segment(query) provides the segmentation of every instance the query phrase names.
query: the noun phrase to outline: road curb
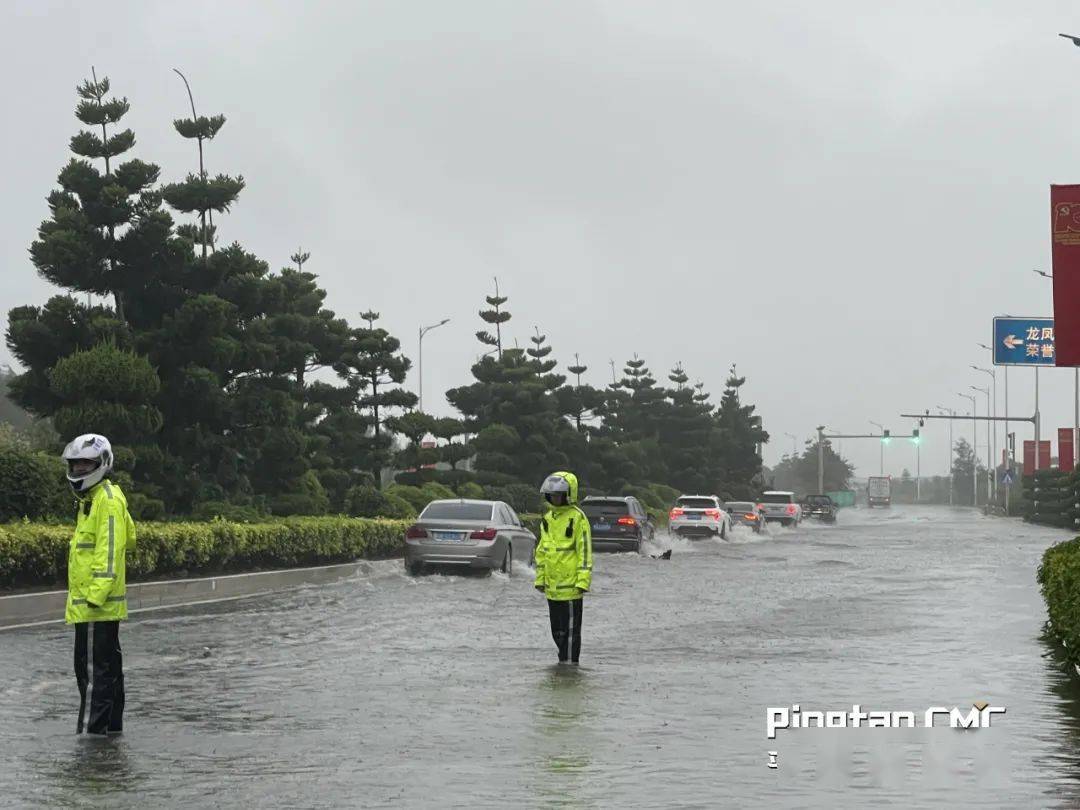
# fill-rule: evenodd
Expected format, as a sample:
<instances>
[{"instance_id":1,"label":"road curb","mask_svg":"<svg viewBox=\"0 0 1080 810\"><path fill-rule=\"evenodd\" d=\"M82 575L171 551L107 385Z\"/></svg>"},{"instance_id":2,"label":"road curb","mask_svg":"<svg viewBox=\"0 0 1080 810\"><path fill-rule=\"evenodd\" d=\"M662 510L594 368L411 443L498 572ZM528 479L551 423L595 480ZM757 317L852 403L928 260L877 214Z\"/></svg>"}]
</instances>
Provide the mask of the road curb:
<instances>
[{"instance_id":1,"label":"road curb","mask_svg":"<svg viewBox=\"0 0 1080 810\"><path fill-rule=\"evenodd\" d=\"M352 563L154 582L128 584L127 591L129 614L136 614L171 607L227 601L302 585L332 582L357 573L369 573L372 569L370 561L360 561ZM5 596L0 597L0 630L43 624L62 623L67 594L66 590L51 591Z\"/></svg>"}]
</instances>

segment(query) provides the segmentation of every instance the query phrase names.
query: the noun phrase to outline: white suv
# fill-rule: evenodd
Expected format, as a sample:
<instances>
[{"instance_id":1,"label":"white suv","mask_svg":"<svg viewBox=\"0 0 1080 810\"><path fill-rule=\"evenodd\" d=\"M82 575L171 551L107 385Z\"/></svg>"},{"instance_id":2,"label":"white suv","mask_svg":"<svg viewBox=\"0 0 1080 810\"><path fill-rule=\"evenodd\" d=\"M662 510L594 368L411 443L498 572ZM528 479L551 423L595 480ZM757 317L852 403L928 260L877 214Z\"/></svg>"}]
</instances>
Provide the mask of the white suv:
<instances>
[{"instance_id":1,"label":"white suv","mask_svg":"<svg viewBox=\"0 0 1080 810\"><path fill-rule=\"evenodd\" d=\"M759 505L767 521L779 521L783 526L793 525L797 526L802 519L802 507L796 500L794 493L790 491L768 491L763 493Z\"/></svg>"},{"instance_id":2,"label":"white suv","mask_svg":"<svg viewBox=\"0 0 1080 810\"><path fill-rule=\"evenodd\" d=\"M716 536L725 540L731 527L731 519L718 498L714 496L685 495L680 497L669 513L669 532L681 536Z\"/></svg>"}]
</instances>

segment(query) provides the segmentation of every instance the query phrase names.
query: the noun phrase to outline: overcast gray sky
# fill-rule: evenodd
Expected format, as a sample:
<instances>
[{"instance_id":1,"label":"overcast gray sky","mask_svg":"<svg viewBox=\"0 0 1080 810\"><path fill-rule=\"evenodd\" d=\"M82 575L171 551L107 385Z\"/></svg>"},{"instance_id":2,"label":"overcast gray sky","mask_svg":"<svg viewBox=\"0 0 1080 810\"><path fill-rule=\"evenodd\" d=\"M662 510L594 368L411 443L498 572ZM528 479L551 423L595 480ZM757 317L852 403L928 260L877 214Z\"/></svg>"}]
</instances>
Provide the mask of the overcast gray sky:
<instances>
[{"instance_id":1,"label":"overcast gray sky","mask_svg":"<svg viewBox=\"0 0 1080 810\"><path fill-rule=\"evenodd\" d=\"M906 432L900 411L965 404L955 393L990 380L967 367L990 360L983 350L994 314L1051 315L1050 283L1030 272L1049 265L1049 183L1080 181L1080 51L1055 34L1080 28L1080 9L1070 2L809 2L801 3L473 0L413 2L33 2L0 5L0 60L6 99L0 149L6 158L0 226L0 320L13 305L44 302L55 290L38 278L26 255L74 131L74 88L95 66L133 106L125 121L137 134L136 156L159 163L168 181L196 168L195 153L170 123L189 112L176 66L189 76L200 112L227 114L229 123L208 151L208 169L244 175L249 185L220 232L278 267L302 244L340 316L375 308L415 361L417 327L449 316L453 322L425 339L425 400L429 411L450 412L441 392L468 381L482 301L497 274L514 316L508 332L523 345L538 324L564 364L578 351L598 386L611 378L608 362L639 353L662 379L677 360L719 397L729 364L736 362L773 438L764 455L770 464L819 424L855 433L874 420ZM1072 423L1072 374L1063 368L1042 374L1044 433ZM943 427L925 430L923 474L945 472L948 454ZM1011 411L1031 413L1033 372L1016 369L1009 378ZM877 444L846 441L842 447L864 476L878 469ZM892 447L887 471L915 470L911 447Z\"/></svg>"}]
</instances>

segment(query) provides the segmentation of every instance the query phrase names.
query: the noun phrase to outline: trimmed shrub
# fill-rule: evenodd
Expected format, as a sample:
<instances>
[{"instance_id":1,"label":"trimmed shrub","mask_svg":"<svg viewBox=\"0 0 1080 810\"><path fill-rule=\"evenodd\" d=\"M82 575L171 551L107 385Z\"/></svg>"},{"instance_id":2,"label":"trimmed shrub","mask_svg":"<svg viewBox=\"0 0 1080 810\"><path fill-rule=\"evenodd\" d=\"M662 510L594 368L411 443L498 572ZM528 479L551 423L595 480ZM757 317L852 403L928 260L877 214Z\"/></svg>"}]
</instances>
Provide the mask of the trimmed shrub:
<instances>
[{"instance_id":1,"label":"trimmed shrub","mask_svg":"<svg viewBox=\"0 0 1080 810\"><path fill-rule=\"evenodd\" d=\"M212 574L348 562L360 558L390 557L400 552L406 521L355 519L340 517L310 517L246 524L223 521L171 523L146 522L137 526L137 545L128 551L128 580L134 582L165 576ZM66 584L67 554L73 527L24 522L0 525L0 587Z\"/></svg>"},{"instance_id":2,"label":"trimmed shrub","mask_svg":"<svg viewBox=\"0 0 1080 810\"><path fill-rule=\"evenodd\" d=\"M448 499L455 499L459 496L453 490L446 486L435 482L428 482L421 487L421 491L428 497L429 502L433 500Z\"/></svg>"},{"instance_id":3,"label":"trimmed shrub","mask_svg":"<svg viewBox=\"0 0 1080 810\"><path fill-rule=\"evenodd\" d=\"M329 511L335 513L345 513L346 496L351 484L351 477L347 471L339 469L330 468L317 471L317 476L329 499Z\"/></svg>"},{"instance_id":4,"label":"trimmed shrub","mask_svg":"<svg viewBox=\"0 0 1080 810\"><path fill-rule=\"evenodd\" d=\"M1049 617L1049 629L1052 635L1065 644L1065 654L1070 663L1080 666L1080 537L1051 546L1045 551L1036 576L1046 603Z\"/></svg>"},{"instance_id":5,"label":"trimmed shrub","mask_svg":"<svg viewBox=\"0 0 1080 810\"><path fill-rule=\"evenodd\" d=\"M627 486L622 489L621 494L625 496L631 496L637 498L647 509L664 510L667 505L657 494L650 489L643 487L631 486Z\"/></svg>"},{"instance_id":6,"label":"trimmed shrub","mask_svg":"<svg viewBox=\"0 0 1080 810\"><path fill-rule=\"evenodd\" d=\"M237 504L225 501L207 501L195 505L191 519L205 521L220 519L241 523L250 523L265 522L269 516L255 505ZM136 520L140 519L132 511L132 515Z\"/></svg>"},{"instance_id":7,"label":"trimmed shrub","mask_svg":"<svg viewBox=\"0 0 1080 810\"><path fill-rule=\"evenodd\" d=\"M127 495L127 500L129 512L136 521L158 521L163 519L165 515L165 509L164 502L159 499L152 498L140 493L132 493Z\"/></svg>"},{"instance_id":8,"label":"trimmed shrub","mask_svg":"<svg viewBox=\"0 0 1080 810\"><path fill-rule=\"evenodd\" d=\"M384 493L389 496L392 495L402 499L410 504L417 514L432 500L420 487L411 486L402 484L394 484L385 488Z\"/></svg>"},{"instance_id":9,"label":"trimmed shrub","mask_svg":"<svg viewBox=\"0 0 1080 810\"><path fill-rule=\"evenodd\" d=\"M472 481L468 481L461 484L457 487L457 496L466 499L484 499L484 489L478 484Z\"/></svg>"},{"instance_id":10,"label":"trimmed shrub","mask_svg":"<svg viewBox=\"0 0 1080 810\"><path fill-rule=\"evenodd\" d=\"M379 517L408 520L416 518L417 512L410 503L394 494L381 491L372 486L365 485L352 488L346 498L348 515L355 517Z\"/></svg>"},{"instance_id":11,"label":"trimmed shrub","mask_svg":"<svg viewBox=\"0 0 1080 810\"><path fill-rule=\"evenodd\" d=\"M682 493L678 490L669 486L658 483L652 483L647 485L647 489L654 493L659 499L660 504L659 508L666 510L671 507Z\"/></svg>"},{"instance_id":12,"label":"trimmed shrub","mask_svg":"<svg viewBox=\"0 0 1080 810\"><path fill-rule=\"evenodd\" d=\"M0 448L0 520L67 515L73 513L71 489L65 478L64 463L58 459L11 445Z\"/></svg>"},{"instance_id":13,"label":"trimmed shrub","mask_svg":"<svg viewBox=\"0 0 1080 810\"><path fill-rule=\"evenodd\" d=\"M484 495L485 499L505 501L519 513L540 513L545 507L539 492L539 488L525 484L518 483L502 486L484 487Z\"/></svg>"},{"instance_id":14,"label":"trimmed shrub","mask_svg":"<svg viewBox=\"0 0 1080 810\"><path fill-rule=\"evenodd\" d=\"M329 509L329 498L318 477L314 470L308 470L299 478L297 491L280 493L271 499L271 512L276 515L283 516L312 516L325 515Z\"/></svg>"},{"instance_id":15,"label":"trimmed shrub","mask_svg":"<svg viewBox=\"0 0 1080 810\"><path fill-rule=\"evenodd\" d=\"M386 499L387 507L383 517L394 519L411 520L416 518L419 512L407 501L393 494L387 494Z\"/></svg>"}]
</instances>

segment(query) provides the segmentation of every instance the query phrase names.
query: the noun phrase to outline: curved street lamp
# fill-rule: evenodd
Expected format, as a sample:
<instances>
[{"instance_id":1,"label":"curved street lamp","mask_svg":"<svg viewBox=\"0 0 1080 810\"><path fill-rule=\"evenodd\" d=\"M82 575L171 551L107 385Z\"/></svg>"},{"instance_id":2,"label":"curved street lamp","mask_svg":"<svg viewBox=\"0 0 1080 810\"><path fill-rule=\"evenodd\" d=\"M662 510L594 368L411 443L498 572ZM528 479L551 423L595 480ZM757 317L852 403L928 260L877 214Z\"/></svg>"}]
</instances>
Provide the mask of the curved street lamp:
<instances>
[{"instance_id":1,"label":"curved street lamp","mask_svg":"<svg viewBox=\"0 0 1080 810\"><path fill-rule=\"evenodd\" d=\"M447 318L438 323L424 327L419 328L418 365L419 390L418 393L418 408L423 413L423 372L422 349L422 342L425 335L432 330L449 323L451 319Z\"/></svg>"}]
</instances>

